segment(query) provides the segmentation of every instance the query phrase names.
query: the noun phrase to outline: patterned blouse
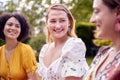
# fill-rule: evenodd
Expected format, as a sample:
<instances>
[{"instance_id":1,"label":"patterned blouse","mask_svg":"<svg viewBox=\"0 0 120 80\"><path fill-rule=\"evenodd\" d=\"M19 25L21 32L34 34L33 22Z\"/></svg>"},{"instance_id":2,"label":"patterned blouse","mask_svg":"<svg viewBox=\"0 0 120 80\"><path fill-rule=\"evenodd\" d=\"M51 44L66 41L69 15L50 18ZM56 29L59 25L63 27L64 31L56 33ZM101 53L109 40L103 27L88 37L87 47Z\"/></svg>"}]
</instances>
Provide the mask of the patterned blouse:
<instances>
[{"instance_id":1,"label":"patterned blouse","mask_svg":"<svg viewBox=\"0 0 120 80\"><path fill-rule=\"evenodd\" d=\"M82 80L120 80L120 51L117 52L117 54L113 59L113 60L106 65L104 71L103 69L100 73L96 74L97 70L101 64L102 64L109 54L113 49L113 48L108 46L106 47L99 48L101 49L98 51L98 53L94 59L91 65L89 70L86 74L85 76L84 74L84 79Z\"/></svg>"},{"instance_id":2,"label":"patterned blouse","mask_svg":"<svg viewBox=\"0 0 120 80\"><path fill-rule=\"evenodd\" d=\"M85 73L87 69L88 71L88 66L86 62L85 56L86 50L85 44L83 42L80 38L69 38L66 42L62 49L62 53L60 57L56 60L52 62L52 64L48 67L45 66L43 62L43 58L46 51L48 47L48 44L44 45L42 49L41 50L39 57L39 67L37 71L40 76L41 76L42 80L64 80L64 78L69 76L82 77Z\"/></svg>"}]
</instances>

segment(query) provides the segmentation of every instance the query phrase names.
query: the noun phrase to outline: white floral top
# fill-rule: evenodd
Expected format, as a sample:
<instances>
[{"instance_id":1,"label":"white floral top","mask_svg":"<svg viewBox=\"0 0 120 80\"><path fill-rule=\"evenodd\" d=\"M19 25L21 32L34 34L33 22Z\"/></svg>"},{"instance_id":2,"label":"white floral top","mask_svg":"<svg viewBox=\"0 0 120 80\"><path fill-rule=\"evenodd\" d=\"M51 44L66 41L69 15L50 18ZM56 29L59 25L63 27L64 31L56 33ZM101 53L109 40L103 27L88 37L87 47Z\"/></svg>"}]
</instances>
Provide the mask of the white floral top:
<instances>
[{"instance_id":1,"label":"white floral top","mask_svg":"<svg viewBox=\"0 0 120 80\"><path fill-rule=\"evenodd\" d=\"M86 62L85 56L86 50L85 44L83 42L80 38L69 38L66 42L62 49L62 53L60 57L61 58L59 58L53 62L52 63L49 67L46 67L43 62L43 58L46 51L48 47L48 44L44 45L41 50L39 57L39 67L37 71L37 72L42 78L42 80L64 80L65 77L69 76L82 77L85 73L87 69L88 71L88 66Z\"/></svg>"}]
</instances>

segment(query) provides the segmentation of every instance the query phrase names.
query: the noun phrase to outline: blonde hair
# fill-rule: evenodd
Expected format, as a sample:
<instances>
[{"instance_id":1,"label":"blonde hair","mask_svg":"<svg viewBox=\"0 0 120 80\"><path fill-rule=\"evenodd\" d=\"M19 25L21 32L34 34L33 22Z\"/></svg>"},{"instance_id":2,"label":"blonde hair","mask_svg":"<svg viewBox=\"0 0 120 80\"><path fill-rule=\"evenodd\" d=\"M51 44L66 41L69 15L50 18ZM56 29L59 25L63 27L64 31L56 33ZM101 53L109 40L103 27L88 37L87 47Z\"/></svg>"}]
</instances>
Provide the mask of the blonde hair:
<instances>
[{"instance_id":1,"label":"blonde hair","mask_svg":"<svg viewBox=\"0 0 120 80\"><path fill-rule=\"evenodd\" d=\"M70 28L68 32L68 35L72 37L77 37L76 33L75 32L75 20L72 15L70 11L67 9L65 5L61 4L55 4L51 5L48 9L46 16L46 22L47 24L48 16L49 12L52 10L60 10L64 11L67 15L70 22L70 24L69 28ZM52 38L51 37L50 32L47 30L46 42L49 43L51 43Z\"/></svg>"}]
</instances>

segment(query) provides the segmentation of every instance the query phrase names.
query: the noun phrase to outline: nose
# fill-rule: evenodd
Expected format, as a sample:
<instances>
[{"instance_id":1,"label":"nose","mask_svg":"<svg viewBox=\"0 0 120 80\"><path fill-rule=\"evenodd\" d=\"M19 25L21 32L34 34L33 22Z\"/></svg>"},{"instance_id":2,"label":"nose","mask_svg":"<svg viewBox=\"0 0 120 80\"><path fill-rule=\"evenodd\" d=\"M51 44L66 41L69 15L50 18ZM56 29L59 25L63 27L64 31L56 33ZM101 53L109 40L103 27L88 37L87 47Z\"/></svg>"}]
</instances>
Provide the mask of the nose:
<instances>
[{"instance_id":1,"label":"nose","mask_svg":"<svg viewBox=\"0 0 120 80\"><path fill-rule=\"evenodd\" d=\"M56 28L60 28L60 24L61 26L60 22L56 22L56 26L55 24Z\"/></svg>"},{"instance_id":2,"label":"nose","mask_svg":"<svg viewBox=\"0 0 120 80\"><path fill-rule=\"evenodd\" d=\"M15 30L13 29L16 29L16 27L17 26L13 25L12 24L11 29Z\"/></svg>"},{"instance_id":3,"label":"nose","mask_svg":"<svg viewBox=\"0 0 120 80\"><path fill-rule=\"evenodd\" d=\"M97 22L96 21L95 19L96 19L94 15L93 13L90 19L90 22L93 23Z\"/></svg>"}]
</instances>

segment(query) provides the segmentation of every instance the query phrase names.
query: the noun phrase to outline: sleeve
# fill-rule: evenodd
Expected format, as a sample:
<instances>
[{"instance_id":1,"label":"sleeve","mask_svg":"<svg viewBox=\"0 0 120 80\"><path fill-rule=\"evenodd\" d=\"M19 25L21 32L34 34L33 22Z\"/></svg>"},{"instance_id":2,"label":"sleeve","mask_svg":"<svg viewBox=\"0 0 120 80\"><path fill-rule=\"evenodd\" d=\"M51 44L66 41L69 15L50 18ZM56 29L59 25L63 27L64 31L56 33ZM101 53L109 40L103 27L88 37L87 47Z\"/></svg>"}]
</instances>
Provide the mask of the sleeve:
<instances>
[{"instance_id":1,"label":"sleeve","mask_svg":"<svg viewBox=\"0 0 120 80\"><path fill-rule=\"evenodd\" d=\"M43 45L41 49L39 54L39 58L38 69L37 68L36 72L39 76L44 75L45 72L43 67L42 60L44 56L44 54L48 46L48 44L44 44L46 45Z\"/></svg>"},{"instance_id":2,"label":"sleeve","mask_svg":"<svg viewBox=\"0 0 120 80\"><path fill-rule=\"evenodd\" d=\"M65 56L64 54L63 59L63 63L64 61L62 68L62 77L66 77L70 76L81 77L86 73L86 70L88 70L88 65L85 58L86 49L85 45L81 39L77 38L78 39L72 39L74 40L70 41L69 42L65 48L64 51Z\"/></svg>"},{"instance_id":3,"label":"sleeve","mask_svg":"<svg viewBox=\"0 0 120 80\"><path fill-rule=\"evenodd\" d=\"M25 46L24 47L23 61L23 66L26 72L30 72L34 73L36 71L37 67L37 62L35 57L35 53L34 53L32 48L28 45L27 45Z\"/></svg>"}]
</instances>

